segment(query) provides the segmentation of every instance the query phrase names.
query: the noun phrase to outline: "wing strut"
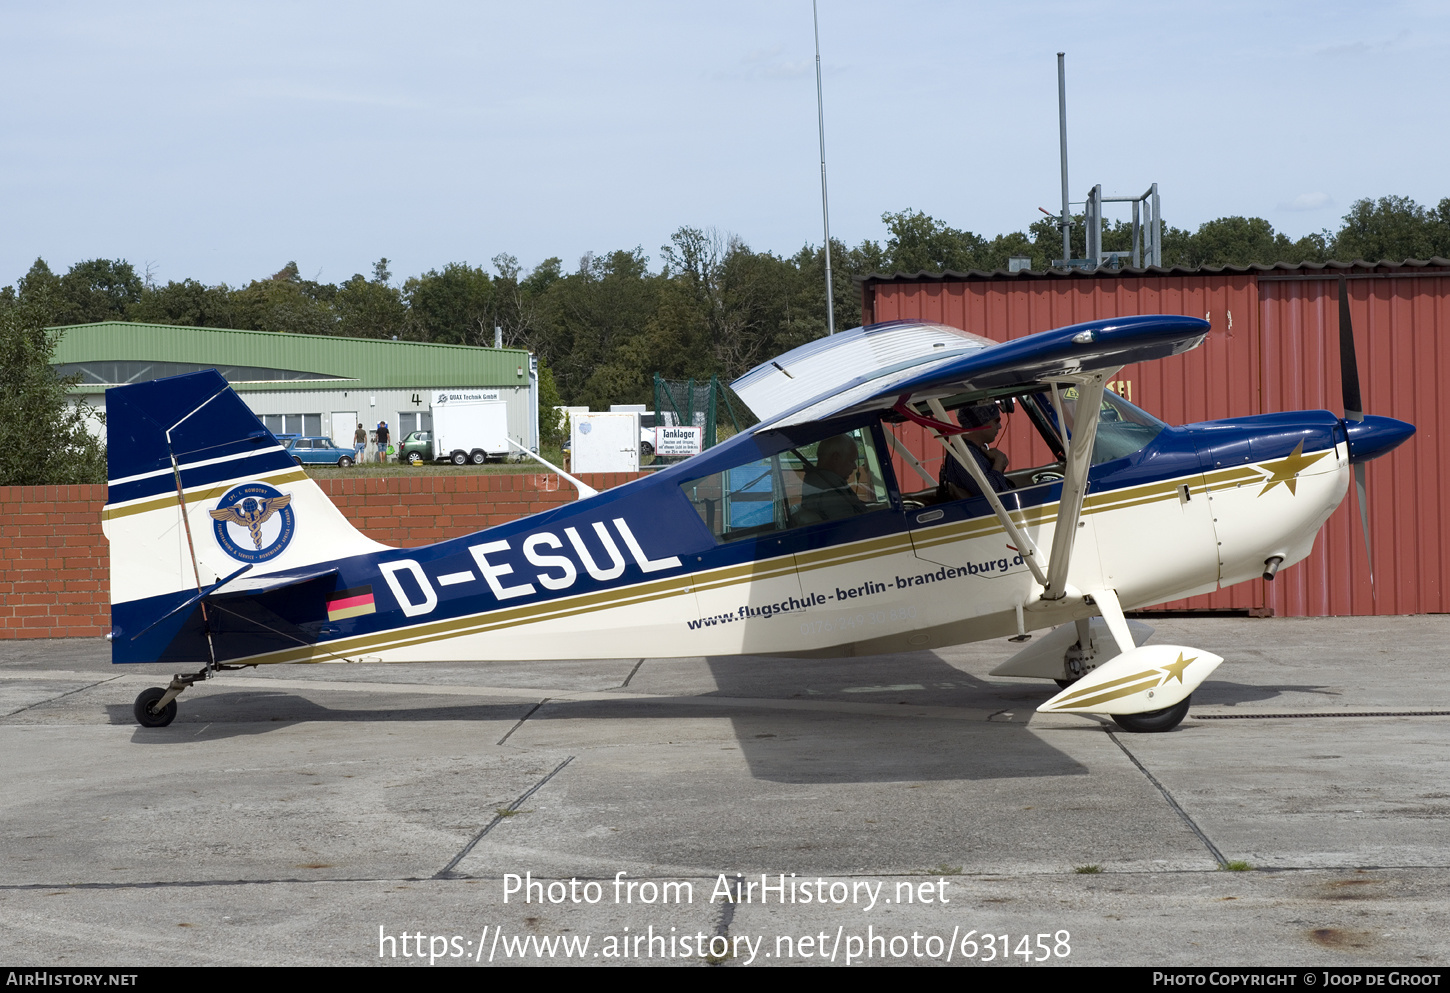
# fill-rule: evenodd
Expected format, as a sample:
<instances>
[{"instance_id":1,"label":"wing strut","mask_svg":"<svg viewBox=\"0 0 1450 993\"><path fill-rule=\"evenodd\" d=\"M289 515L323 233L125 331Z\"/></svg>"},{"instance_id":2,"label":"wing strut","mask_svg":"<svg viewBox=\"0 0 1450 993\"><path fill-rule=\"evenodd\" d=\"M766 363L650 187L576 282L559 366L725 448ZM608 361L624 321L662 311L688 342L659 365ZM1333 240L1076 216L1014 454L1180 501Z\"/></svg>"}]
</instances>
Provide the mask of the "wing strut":
<instances>
[{"instance_id":1,"label":"wing strut","mask_svg":"<svg viewBox=\"0 0 1450 993\"><path fill-rule=\"evenodd\" d=\"M885 430L884 433L893 450L905 460L917 474L930 486L936 486L939 482L927 472L921 463L890 430Z\"/></svg>"},{"instance_id":2,"label":"wing strut","mask_svg":"<svg viewBox=\"0 0 1450 993\"><path fill-rule=\"evenodd\" d=\"M1050 554L1044 566L1042 553L1028 535L1019 528L986 478L985 474L960 437L965 430L951 423L940 400L934 397L925 399L935 418L925 417L910 408L910 396L903 396L893 409L914 422L931 429L937 440L975 482L1043 590L1040 599L1048 602L1064 600L1070 592L1067 582L1076 535L1085 499L1092 454L1106 381L1119 370L1111 369L1063 379L1063 383L1074 385L1078 388L1076 429L1069 442L1065 428L1061 433L1067 445L1064 479ZM1059 424L1066 428L1065 410L1054 381L1054 396ZM1115 599L1103 613L1106 618L1116 604Z\"/></svg>"},{"instance_id":3,"label":"wing strut","mask_svg":"<svg viewBox=\"0 0 1450 993\"><path fill-rule=\"evenodd\" d=\"M1107 376L1118 371L1093 373L1078 384L1077 416L1070 442L1065 429L1060 432L1066 444L1065 474L1049 560L1048 576L1042 596L1043 600L1061 600L1067 593L1067 577L1086 492L1093 448ZM1064 410L1054 389L1054 400L1059 402L1057 413L1060 426L1065 426Z\"/></svg>"},{"instance_id":4,"label":"wing strut","mask_svg":"<svg viewBox=\"0 0 1450 993\"><path fill-rule=\"evenodd\" d=\"M1105 589L1093 591L1091 597L1114 639L1120 653L1131 652L1137 645L1123 612L1115 590Z\"/></svg>"}]
</instances>

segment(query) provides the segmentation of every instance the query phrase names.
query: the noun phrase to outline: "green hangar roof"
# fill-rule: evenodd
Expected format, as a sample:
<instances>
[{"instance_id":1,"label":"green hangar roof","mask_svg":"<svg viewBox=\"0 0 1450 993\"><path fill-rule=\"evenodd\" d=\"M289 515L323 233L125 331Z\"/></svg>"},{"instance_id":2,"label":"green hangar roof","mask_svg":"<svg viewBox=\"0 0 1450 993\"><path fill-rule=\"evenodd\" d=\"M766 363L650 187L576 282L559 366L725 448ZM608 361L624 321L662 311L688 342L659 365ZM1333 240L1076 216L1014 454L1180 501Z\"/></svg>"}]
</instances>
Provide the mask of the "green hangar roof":
<instances>
[{"instance_id":1,"label":"green hangar roof","mask_svg":"<svg viewBox=\"0 0 1450 993\"><path fill-rule=\"evenodd\" d=\"M315 390L335 385L342 389L423 388L459 386L528 386L529 353L525 351L400 341L122 322L106 322L51 328L61 335L51 362L62 377L80 373L81 381L71 392L98 393L110 387L215 367L237 391Z\"/></svg>"}]
</instances>

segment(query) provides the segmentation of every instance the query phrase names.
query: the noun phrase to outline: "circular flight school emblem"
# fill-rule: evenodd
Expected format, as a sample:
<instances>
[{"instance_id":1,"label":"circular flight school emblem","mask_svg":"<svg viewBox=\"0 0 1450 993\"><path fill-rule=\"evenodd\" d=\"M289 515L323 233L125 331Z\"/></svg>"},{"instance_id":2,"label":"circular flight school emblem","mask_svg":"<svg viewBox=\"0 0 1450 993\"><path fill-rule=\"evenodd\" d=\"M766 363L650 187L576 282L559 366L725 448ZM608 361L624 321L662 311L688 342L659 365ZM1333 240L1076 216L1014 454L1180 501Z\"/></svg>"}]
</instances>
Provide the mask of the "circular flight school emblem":
<instances>
[{"instance_id":1,"label":"circular flight school emblem","mask_svg":"<svg viewBox=\"0 0 1450 993\"><path fill-rule=\"evenodd\" d=\"M279 555L291 543L295 530L295 514L289 505L293 495L283 493L264 483L248 483L231 488L209 513L214 520L214 532L217 542L228 555L242 562L254 563L267 561Z\"/></svg>"}]
</instances>

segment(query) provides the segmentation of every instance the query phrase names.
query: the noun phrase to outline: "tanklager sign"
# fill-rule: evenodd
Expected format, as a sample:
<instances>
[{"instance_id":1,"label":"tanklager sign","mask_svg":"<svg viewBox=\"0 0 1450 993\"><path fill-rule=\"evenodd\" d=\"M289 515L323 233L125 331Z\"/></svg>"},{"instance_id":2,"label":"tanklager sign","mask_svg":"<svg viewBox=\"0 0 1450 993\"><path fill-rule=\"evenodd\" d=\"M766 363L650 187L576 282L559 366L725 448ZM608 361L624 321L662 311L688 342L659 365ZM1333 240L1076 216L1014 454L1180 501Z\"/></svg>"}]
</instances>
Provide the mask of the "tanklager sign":
<instances>
[{"instance_id":1,"label":"tanklager sign","mask_svg":"<svg viewBox=\"0 0 1450 993\"><path fill-rule=\"evenodd\" d=\"M691 426L663 426L656 430L656 437L655 453L660 456L687 456L699 454L702 450L702 428Z\"/></svg>"}]
</instances>

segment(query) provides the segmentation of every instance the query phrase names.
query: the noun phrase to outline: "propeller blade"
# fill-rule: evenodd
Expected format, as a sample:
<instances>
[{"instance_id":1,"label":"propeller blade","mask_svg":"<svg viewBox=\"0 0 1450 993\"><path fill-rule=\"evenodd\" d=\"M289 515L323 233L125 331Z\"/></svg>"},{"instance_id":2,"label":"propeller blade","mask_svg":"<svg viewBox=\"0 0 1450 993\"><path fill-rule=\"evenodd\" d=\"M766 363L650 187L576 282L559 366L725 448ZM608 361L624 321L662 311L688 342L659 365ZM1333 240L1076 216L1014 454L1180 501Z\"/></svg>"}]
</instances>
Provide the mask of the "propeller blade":
<instances>
[{"instance_id":1,"label":"propeller blade","mask_svg":"<svg viewBox=\"0 0 1450 993\"><path fill-rule=\"evenodd\" d=\"M1347 280L1341 275L1338 288L1339 302L1339 323L1340 365L1344 415L1346 419L1358 421L1363 419L1364 413L1350 313Z\"/></svg>"},{"instance_id":2,"label":"propeller blade","mask_svg":"<svg viewBox=\"0 0 1450 993\"><path fill-rule=\"evenodd\" d=\"M1364 413L1351 320L1347 282L1345 276L1340 276L1338 285L1339 311L1340 366L1344 416L1346 420L1363 422ZM1365 462L1358 462L1353 466L1371 587L1372 599L1378 599L1375 587L1367 499Z\"/></svg>"},{"instance_id":3,"label":"propeller blade","mask_svg":"<svg viewBox=\"0 0 1450 993\"><path fill-rule=\"evenodd\" d=\"M1367 504L1366 475L1365 463L1361 462L1353 466L1364 540L1372 593L1372 599L1378 599L1374 580L1369 520Z\"/></svg>"}]
</instances>

